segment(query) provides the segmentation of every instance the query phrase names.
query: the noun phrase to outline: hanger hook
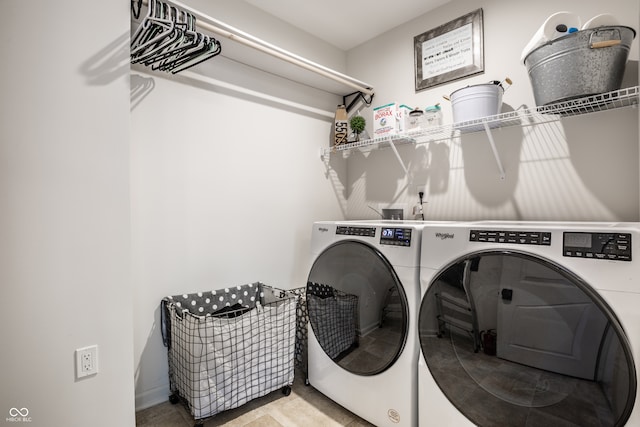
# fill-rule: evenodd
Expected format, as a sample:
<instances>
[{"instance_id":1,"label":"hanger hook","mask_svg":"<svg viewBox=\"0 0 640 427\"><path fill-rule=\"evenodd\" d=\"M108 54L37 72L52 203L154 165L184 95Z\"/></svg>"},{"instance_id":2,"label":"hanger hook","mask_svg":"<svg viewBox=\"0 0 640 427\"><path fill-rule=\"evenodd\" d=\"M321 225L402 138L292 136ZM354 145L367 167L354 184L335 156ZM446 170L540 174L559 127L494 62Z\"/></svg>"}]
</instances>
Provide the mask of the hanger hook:
<instances>
[{"instance_id":1,"label":"hanger hook","mask_svg":"<svg viewBox=\"0 0 640 427\"><path fill-rule=\"evenodd\" d=\"M139 19L142 6L142 0L131 0L131 8L133 15L135 19ZM137 7L137 11L136 8L136 6ZM137 2L137 6L136 5Z\"/></svg>"}]
</instances>

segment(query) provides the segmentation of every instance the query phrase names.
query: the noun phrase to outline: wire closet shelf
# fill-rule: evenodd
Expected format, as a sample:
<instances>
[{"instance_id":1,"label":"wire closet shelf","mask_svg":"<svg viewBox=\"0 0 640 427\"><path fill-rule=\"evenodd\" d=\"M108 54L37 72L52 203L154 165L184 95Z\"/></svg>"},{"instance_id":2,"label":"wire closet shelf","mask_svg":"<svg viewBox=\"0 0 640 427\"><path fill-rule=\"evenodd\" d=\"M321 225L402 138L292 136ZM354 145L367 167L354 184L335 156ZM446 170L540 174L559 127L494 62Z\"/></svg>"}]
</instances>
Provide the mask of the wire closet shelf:
<instances>
[{"instance_id":1,"label":"wire closet shelf","mask_svg":"<svg viewBox=\"0 0 640 427\"><path fill-rule=\"evenodd\" d=\"M474 120L443 125L416 131L347 143L322 150L321 156L326 160L332 153L345 152L354 149L366 151L384 147L388 145L392 147L404 144L417 144L443 140L450 140L461 133L482 132L486 130L485 125L493 129L512 126L528 126L557 121L565 117L580 115L632 106L636 107L639 101L640 88L636 86L610 92L532 108L521 108L514 111L486 117Z\"/></svg>"}]
</instances>

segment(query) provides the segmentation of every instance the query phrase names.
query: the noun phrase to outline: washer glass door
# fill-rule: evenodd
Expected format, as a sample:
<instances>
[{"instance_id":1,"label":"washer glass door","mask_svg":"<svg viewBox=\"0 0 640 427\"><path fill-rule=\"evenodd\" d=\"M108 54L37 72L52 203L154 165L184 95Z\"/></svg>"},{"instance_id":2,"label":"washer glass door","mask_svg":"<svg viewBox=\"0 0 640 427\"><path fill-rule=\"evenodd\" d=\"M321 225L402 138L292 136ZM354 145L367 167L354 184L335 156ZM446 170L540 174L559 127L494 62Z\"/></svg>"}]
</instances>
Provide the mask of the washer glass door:
<instances>
[{"instance_id":1,"label":"washer glass door","mask_svg":"<svg viewBox=\"0 0 640 427\"><path fill-rule=\"evenodd\" d=\"M596 425L611 426L624 425L632 410L636 392L635 368L629 342L616 315L595 289L574 274L551 262L525 253L496 251L476 253L459 259L433 277L423 298L419 314L419 334L421 350L428 368L441 390L458 410L477 425L555 425L578 426Z\"/></svg>"},{"instance_id":2,"label":"washer glass door","mask_svg":"<svg viewBox=\"0 0 640 427\"><path fill-rule=\"evenodd\" d=\"M309 320L315 337L327 356L344 369L358 375L375 375L389 368L400 355L405 345L408 326L408 307L405 293L393 268L385 257L372 246L356 241L341 241L327 248L316 259L309 274L306 292Z\"/></svg>"}]
</instances>

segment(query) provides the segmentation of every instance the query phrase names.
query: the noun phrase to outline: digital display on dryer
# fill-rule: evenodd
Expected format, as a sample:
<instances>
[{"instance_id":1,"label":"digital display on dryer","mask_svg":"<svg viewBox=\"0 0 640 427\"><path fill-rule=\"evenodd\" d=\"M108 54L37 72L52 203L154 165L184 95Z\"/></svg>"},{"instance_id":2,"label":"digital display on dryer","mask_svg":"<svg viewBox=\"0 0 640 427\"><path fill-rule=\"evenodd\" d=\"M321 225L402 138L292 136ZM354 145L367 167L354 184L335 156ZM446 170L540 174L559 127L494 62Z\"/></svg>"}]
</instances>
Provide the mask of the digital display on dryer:
<instances>
[{"instance_id":1,"label":"digital display on dryer","mask_svg":"<svg viewBox=\"0 0 640 427\"><path fill-rule=\"evenodd\" d=\"M592 237L591 233L582 233L568 232L564 234L564 242L566 246L578 248L591 248L592 244Z\"/></svg>"},{"instance_id":2,"label":"digital display on dryer","mask_svg":"<svg viewBox=\"0 0 640 427\"><path fill-rule=\"evenodd\" d=\"M383 227L381 231L381 236L380 243L382 244L398 246L410 246L411 242L411 235L412 229L407 228Z\"/></svg>"}]
</instances>

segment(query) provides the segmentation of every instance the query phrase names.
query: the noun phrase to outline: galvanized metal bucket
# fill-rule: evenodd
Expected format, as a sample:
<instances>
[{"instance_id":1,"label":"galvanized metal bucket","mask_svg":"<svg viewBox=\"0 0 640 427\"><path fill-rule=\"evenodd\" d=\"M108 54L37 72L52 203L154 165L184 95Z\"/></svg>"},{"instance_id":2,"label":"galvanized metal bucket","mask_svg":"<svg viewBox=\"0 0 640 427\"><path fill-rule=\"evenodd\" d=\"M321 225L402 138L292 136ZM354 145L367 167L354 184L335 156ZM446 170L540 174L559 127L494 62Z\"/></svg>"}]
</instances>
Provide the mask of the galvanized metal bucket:
<instances>
[{"instance_id":1,"label":"galvanized metal bucket","mask_svg":"<svg viewBox=\"0 0 640 427\"><path fill-rule=\"evenodd\" d=\"M533 89L535 101L538 106L614 91L620 88L631 44L635 36L635 30L625 26L605 26L576 32L549 42L530 52L525 59L525 63Z\"/></svg>"}]
</instances>

